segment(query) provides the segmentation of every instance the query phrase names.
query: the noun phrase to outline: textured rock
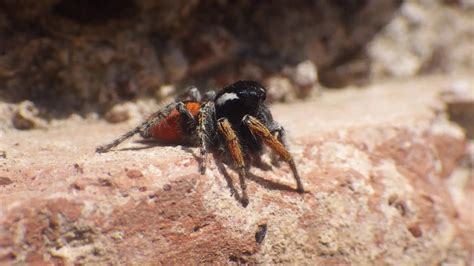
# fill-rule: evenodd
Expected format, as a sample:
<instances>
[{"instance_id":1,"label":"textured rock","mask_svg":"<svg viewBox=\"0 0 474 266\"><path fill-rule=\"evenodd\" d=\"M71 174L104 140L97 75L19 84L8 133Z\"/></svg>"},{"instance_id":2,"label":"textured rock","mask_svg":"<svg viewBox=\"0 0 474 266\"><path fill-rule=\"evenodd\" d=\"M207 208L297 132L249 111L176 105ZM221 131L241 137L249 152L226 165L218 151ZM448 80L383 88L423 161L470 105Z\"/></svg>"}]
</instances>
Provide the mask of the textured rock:
<instances>
[{"instance_id":1,"label":"textured rock","mask_svg":"<svg viewBox=\"0 0 474 266\"><path fill-rule=\"evenodd\" d=\"M474 6L472 1L420 0L406 0L395 17L370 43L367 48L371 63L371 77L407 77L425 73L434 73L438 72L453 73L468 69L474 69Z\"/></svg>"},{"instance_id":2,"label":"textured rock","mask_svg":"<svg viewBox=\"0 0 474 266\"><path fill-rule=\"evenodd\" d=\"M450 120L454 121L462 126L465 130L467 135L470 139L474 139L474 90L470 89L473 85L466 81L461 80L454 83L441 93L441 97L446 104L446 111L449 116Z\"/></svg>"},{"instance_id":3,"label":"textured rock","mask_svg":"<svg viewBox=\"0 0 474 266\"><path fill-rule=\"evenodd\" d=\"M63 119L77 113L84 116L98 113L109 121L121 121L131 116L125 112L108 111L125 102L153 97L163 101L163 88L184 88L189 85L195 85L204 90L218 88L239 79L251 79L267 83L279 82L278 90L272 96L273 100L290 101L296 98L305 98L318 91L319 82L328 87L342 87L351 84L362 84L374 79L389 77L406 77L423 73L444 72L454 73L474 68L473 15L472 1L422 0L407 0L321 1L299 0L290 5L285 1L261 2L235 1L115 0L88 1L72 0L24 1L0 0L0 112L4 101L14 105L29 100L40 111L38 115L24 117L20 114L11 114L0 126L23 128L48 127L50 119ZM290 91L282 77L291 79L295 86ZM288 69L305 75L287 75Z\"/></svg>"},{"instance_id":4,"label":"textured rock","mask_svg":"<svg viewBox=\"0 0 474 266\"><path fill-rule=\"evenodd\" d=\"M108 125L104 123L63 125L50 130L10 131L1 136L0 148L9 155L0 159L0 175L8 181L0 185L0 264L31 263L157 264L203 263L284 263L376 265L437 265L441 263L452 265L468 265L473 254L474 222L471 205L474 189L473 162L466 163L467 140L460 128L446 121L436 110L443 106L437 94L453 82L451 78L430 78L411 82L383 83L367 90L353 89L326 93L316 101L273 106L274 115L289 130L291 147L307 191L304 195L296 193L289 169L283 164L268 171L253 168L248 183L250 204L244 209L231 193L232 189L240 192L234 171L221 169L212 161L206 175L199 175L195 158L196 150L183 147L157 146L147 142L126 142L118 150L104 154L94 154L94 148L130 128L128 124Z\"/></svg>"},{"instance_id":5,"label":"textured rock","mask_svg":"<svg viewBox=\"0 0 474 266\"><path fill-rule=\"evenodd\" d=\"M364 46L381 27L386 24L399 5L399 0L340 1L313 1L299 0L290 5L286 1L262 2L232 1L118 0L84 1L74 0L22 1L0 0L0 81L2 85L1 96L10 101L30 100L49 109L58 111L53 115L61 117L70 112L80 111L87 112L98 110L104 112L120 101L155 95L161 86L170 83L175 84L220 87L240 78L277 73L286 65L294 66L309 59L327 74L341 58L349 57Z\"/></svg>"}]
</instances>

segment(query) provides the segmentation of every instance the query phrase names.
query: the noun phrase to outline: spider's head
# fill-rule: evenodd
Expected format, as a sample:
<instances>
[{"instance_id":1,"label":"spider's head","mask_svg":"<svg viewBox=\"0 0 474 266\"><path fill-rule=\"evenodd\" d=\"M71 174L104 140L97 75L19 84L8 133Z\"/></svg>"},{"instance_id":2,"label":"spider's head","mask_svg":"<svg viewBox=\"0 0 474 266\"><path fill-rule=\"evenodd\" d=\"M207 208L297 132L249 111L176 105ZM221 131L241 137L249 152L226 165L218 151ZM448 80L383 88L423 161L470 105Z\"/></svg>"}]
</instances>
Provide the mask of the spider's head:
<instances>
[{"instance_id":1,"label":"spider's head","mask_svg":"<svg viewBox=\"0 0 474 266\"><path fill-rule=\"evenodd\" d=\"M245 102L262 103L266 98L266 90L260 83L253 81L239 81L231 85L233 87L237 94L240 99Z\"/></svg>"},{"instance_id":2,"label":"spider's head","mask_svg":"<svg viewBox=\"0 0 474 266\"><path fill-rule=\"evenodd\" d=\"M227 113L226 111L231 111L237 109L243 112L250 114L257 110L261 104L265 101L266 97L266 89L262 85L257 82L253 81L239 81L226 87L221 91L217 95L215 100L216 108L220 109Z\"/></svg>"}]
</instances>

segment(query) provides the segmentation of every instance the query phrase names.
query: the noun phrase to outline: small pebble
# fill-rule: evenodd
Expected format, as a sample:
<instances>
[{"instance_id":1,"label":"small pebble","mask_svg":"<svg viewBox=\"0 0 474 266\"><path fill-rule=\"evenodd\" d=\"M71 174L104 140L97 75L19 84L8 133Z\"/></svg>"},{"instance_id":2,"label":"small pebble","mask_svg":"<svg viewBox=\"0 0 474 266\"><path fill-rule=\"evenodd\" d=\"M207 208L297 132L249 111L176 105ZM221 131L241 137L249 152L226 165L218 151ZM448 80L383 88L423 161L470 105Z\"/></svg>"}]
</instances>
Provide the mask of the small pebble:
<instances>
[{"instance_id":1,"label":"small pebble","mask_svg":"<svg viewBox=\"0 0 474 266\"><path fill-rule=\"evenodd\" d=\"M0 185L9 185L13 183L13 182L10 178L6 177L0 177Z\"/></svg>"},{"instance_id":2,"label":"small pebble","mask_svg":"<svg viewBox=\"0 0 474 266\"><path fill-rule=\"evenodd\" d=\"M418 238L422 236L422 231L419 225L417 224L415 224L409 227L408 228L408 229L413 236L413 237Z\"/></svg>"},{"instance_id":3,"label":"small pebble","mask_svg":"<svg viewBox=\"0 0 474 266\"><path fill-rule=\"evenodd\" d=\"M167 184L163 186L163 190L166 191L170 191L171 189L171 185Z\"/></svg>"},{"instance_id":4,"label":"small pebble","mask_svg":"<svg viewBox=\"0 0 474 266\"><path fill-rule=\"evenodd\" d=\"M143 177L143 173L142 175L141 171L132 169L133 170L128 170L127 172L127 176L130 178L135 179L133 178L138 178Z\"/></svg>"},{"instance_id":5,"label":"small pebble","mask_svg":"<svg viewBox=\"0 0 474 266\"><path fill-rule=\"evenodd\" d=\"M255 234L255 239L258 244L261 244L263 241L266 235L267 231L267 224L263 224L259 225Z\"/></svg>"},{"instance_id":6,"label":"small pebble","mask_svg":"<svg viewBox=\"0 0 474 266\"><path fill-rule=\"evenodd\" d=\"M104 116L105 120L111 123L120 123L126 121L130 119L130 112L129 107L128 109L126 105L116 105L107 112L106 112Z\"/></svg>"}]
</instances>

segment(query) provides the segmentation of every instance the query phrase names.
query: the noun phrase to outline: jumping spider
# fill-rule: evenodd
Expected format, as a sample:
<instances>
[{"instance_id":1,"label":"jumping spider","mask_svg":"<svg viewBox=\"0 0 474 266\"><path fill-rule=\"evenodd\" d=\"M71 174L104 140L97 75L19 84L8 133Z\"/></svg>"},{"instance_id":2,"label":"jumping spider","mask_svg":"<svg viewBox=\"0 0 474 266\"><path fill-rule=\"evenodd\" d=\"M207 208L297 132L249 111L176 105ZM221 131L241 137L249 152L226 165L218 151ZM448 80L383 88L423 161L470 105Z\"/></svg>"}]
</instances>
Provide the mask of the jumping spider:
<instances>
[{"instance_id":1,"label":"jumping spider","mask_svg":"<svg viewBox=\"0 0 474 266\"><path fill-rule=\"evenodd\" d=\"M144 138L153 138L162 142L191 145L200 147L200 171L203 175L206 170L206 158L209 149L216 151L227 151L234 164L239 176L242 193L242 204L247 207L248 201L245 179L248 175L249 166L251 162L259 162L263 153L263 143L269 147L285 161L289 164L297 185L297 192L302 193L304 189L293 159L285 142L285 131L283 127L273 120L272 114L264 102L266 98L266 89L260 84L254 81L239 81L222 89L219 93L211 92L206 93L203 100L197 88L188 89L189 100L177 101L166 106L150 116L146 121L109 144L98 147L96 151L100 153L108 151L133 135L139 134Z\"/></svg>"}]
</instances>

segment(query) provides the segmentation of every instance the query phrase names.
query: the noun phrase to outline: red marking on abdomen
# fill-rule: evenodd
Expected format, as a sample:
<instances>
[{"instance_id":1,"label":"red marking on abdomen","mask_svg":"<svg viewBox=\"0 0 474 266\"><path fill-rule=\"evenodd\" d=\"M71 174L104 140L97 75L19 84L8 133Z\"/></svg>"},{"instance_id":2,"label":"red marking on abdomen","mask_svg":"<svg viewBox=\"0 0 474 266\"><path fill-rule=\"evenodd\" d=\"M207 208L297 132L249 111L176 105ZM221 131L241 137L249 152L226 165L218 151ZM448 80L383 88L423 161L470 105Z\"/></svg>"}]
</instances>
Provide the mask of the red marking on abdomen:
<instances>
[{"instance_id":1,"label":"red marking on abdomen","mask_svg":"<svg viewBox=\"0 0 474 266\"><path fill-rule=\"evenodd\" d=\"M157 124L151 129L151 134L153 138L164 142L180 144L184 141L184 136L183 121L178 111L174 109L161 121ZM200 106L200 102L185 102L185 106L188 111L196 118L199 112Z\"/></svg>"}]
</instances>

